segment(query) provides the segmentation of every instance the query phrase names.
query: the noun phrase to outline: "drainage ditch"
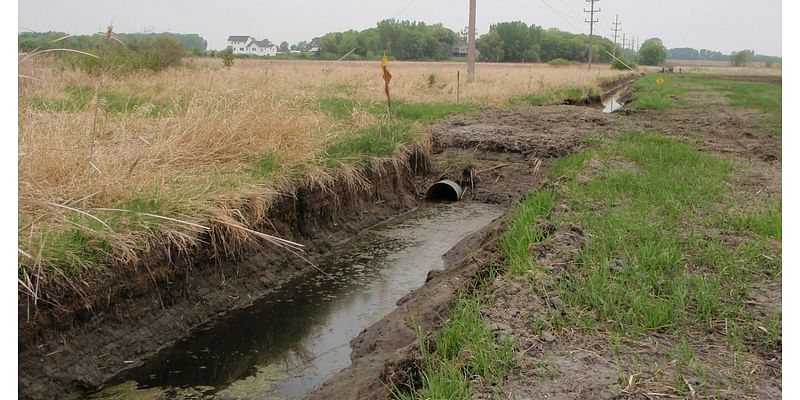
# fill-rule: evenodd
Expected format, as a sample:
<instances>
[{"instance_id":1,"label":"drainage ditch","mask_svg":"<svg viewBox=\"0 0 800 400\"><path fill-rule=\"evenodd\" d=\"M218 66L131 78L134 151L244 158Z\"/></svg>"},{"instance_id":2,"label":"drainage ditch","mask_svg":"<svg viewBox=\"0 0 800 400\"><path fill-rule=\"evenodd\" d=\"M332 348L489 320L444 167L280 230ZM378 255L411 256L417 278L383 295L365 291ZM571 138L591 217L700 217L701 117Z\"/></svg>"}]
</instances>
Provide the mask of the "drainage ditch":
<instances>
[{"instance_id":1,"label":"drainage ditch","mask_svg":"<svg viewBox=\"0 0 800 400\"><path fill-rule=\"evenodd\" d=\"M180 397L202 395L236 398L302 398L350 363L350 341L366 328L394 309L397 301L411 291L423 285L429 272L443 268L442 255L464 238L489 224L503 214L503 207L474 202L428 204L401 218L363 233L325 258L318 266L321 270L294 280L282 290L259 301L249 308L234 312L212 326L204 326L188 337L165 349L139 367L128 371L113 379L105 389L95 394L93 398L133 398L164 395Z\"/></svg>"}]
</instances>

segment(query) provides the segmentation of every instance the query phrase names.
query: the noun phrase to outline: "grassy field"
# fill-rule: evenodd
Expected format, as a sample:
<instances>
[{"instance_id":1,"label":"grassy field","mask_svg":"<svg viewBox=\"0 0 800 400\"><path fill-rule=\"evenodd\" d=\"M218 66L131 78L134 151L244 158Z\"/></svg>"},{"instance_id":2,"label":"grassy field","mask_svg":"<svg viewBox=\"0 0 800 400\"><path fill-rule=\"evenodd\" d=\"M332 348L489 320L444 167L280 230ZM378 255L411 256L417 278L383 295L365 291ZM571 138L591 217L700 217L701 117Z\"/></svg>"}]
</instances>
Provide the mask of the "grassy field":
<instances>
[{"instance_id":1,"label":"grassy field","mask_svg":"<svg viewBox=\"0 0 800 400\"><path fill-rule=\"evenodd\" d=\"M190 60L185 66L156 73L142 72L124 76L96 76L61 68L52 60L31 58L20 65L20 72L34 79L20 78L19 100L18 217L19 272L21 285L34 293L35 277L73 278L98 267L134 261L147 248L168 241L188 248L196 244L199 234L220 221L246 227L256 222L237 213L238 205L255 198L262 202L264 212L275 194L285 192L304 182L324 186L339 178L358 180L354 169L367 160L392 157L428 142L424 124L453 112L469 112L483 105L503 105L518 97L537 104L561 101L569 96L597 91L598 80L621 74L599 66L589 73L582 66L556 68L546 65L480 64L475 84L466 85L463 63L391 62L394 117L387 115L379 66L370 62L338 62L239 60L228 70L216 59ZM460 90L455 79L461 71Z\"/></svg>"},{"instance_id":2,"label":"grassy field","mask_svg":"<svg viewBox=\"0 0 800 400\"><path fill-rule=\"evenodd\" d=\"M741 177L751 173L752 164L706 152L697 145L656 131L634 131L589 137L583 151L557 161L548 171L549 188L531 193L514 209L498 247L506 261L500 278L505 281L524 279L532 295L546 302L557 298L561 306L534 310L526 328L518 337L550 335L549 342L563 336L565 360L591 342L594 356L610 364L619 375L616 396L636 398L637 392L660 398L760 398L766 385L748 376L763 369L763 362L781 349L781 304L753 302L752 294L765 292L781 281L781 200L752 201L751 194L739 189ZM484 340L488 329L484 316L493 298L483 287L456 300L442 329L427 336L421 345L437 351L424 353L423 387L410 394L396 392L394 397L472 399L476 388L494 387L522 372L521 386L538 385L520 370L519 359L526 351L502 336ZM701 100L718 99L711 107L733 110L781 124L781 88L770 83L735 82L694 75L680 77L668 76L664 87L654 85L655 75L638 80L634 108L658 110L704 106ZM561 374L549 359L560 355L554 350L536 356L541 370L534 374L544 381L578 379ZM574 254L573 261L548 265L536 256L538 248L546 249L545 259L554 254ZM452 326L467 326L462 331L475 333L467 340L453 339ZM591 381L590 368L583 365L579 381ZM561 241L558 231L580 238L574 243ZM439 351L441 341L461 347ZM475 368L476 357L488 368ZM505 399L505 390L492 391Z\"/></svg>"}]
</instances>

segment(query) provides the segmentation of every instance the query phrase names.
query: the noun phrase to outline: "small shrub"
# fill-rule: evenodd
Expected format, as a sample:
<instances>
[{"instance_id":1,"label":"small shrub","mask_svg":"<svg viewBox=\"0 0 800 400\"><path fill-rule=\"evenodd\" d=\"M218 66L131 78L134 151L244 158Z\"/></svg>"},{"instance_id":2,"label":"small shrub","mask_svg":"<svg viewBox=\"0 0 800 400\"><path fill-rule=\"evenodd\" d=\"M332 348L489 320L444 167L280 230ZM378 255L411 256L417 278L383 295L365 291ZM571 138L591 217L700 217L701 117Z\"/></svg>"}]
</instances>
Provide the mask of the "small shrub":
<instances>
[{"instance_id":1,"label":"small shrub","mask_svg":"<svg viewBox=\"0 0 800 400\"><path fill-rule=\"evenodd\" d=\"M435 73L432 73L428 75L427 80L427 84L428 88L432 88L436 85L437 79L437 77Z\"/></svg>"},{"instance_id":2,"label":"small shrub","mask_svg":"<svg viewBox=\"0 0 800 400\"><path fill-rule=\"evenodd\" d=\"M127 44L117 40L103 38L94 43L95 49L90 48L87 50L98 57L96 58L78 54L66 53L62 55L63 61L70 66L91 73L109 72L114 73L127 73L140 70L160 71L172 66L178 66L184 54L183 47L177 39L168 35L148 35L129 39Z\"/></svg>"},{"instance_id":3,"label":"small shrub","mask_svg":"<svg viewBox=\"0 0 800 400\"><path fill-rule=\"evenodd\" d=\"M221 58L224 66L229 69L233 64L234 62L234 57L232 48L229 47L227 48L221 52Z\"/></svg>"},{"instance_id":4,"label":"small shrub","mask_svg":"<svg viewBox=\"0 0 800 400\"><path fill-rule=\"evenodd\" d=\"M638 65L632 61L628 60L623 60L621 61L617 59L613 59L611 63L611 68L617 70L626 70L630 69L628 67L632 68L634 70L638 68Z\"/></svg>"},{"instance_id":5,"label":"small shrub","mask_svg":"<svg viewBox=\"0 0 800 400\"><path fill-rule=\"evenodd\" d=\"M571 61L561 58L557 58L548 62L548 64L554 67L558 67L567 66L571 65Z\"/></svg>"}]
</instances>

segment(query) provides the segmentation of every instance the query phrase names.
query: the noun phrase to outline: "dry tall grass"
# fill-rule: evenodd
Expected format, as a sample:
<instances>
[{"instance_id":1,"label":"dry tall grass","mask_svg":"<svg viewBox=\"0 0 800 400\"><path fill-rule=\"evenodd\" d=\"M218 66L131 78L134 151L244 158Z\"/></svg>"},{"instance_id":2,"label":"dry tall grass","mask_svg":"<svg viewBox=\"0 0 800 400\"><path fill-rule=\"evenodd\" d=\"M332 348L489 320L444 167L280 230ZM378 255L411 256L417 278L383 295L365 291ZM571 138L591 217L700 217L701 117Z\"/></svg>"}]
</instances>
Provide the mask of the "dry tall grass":
<instances>
[{"instance_id":1,"label":"dry tall grass","mask_svg":"<svg viewBox=\"0 0 800 400\"><path fill-rule=\"evenodd\" d=\"M304 170L325 175L316 162L326 143L352 130L378 123L379 116L357 108L346 121L337 120L317 107L319 97L341 96L357 100L383 100L383 83L377 63L239 60L228 71L217 59L195 60L186 66L157 73L139 73L122 78L98 77L61 69L41 58L33 58L20 65L20 72L36 79L21 79L19 97L19 241L21 284L32 285L28 272L68 262L77 273L97 260L69 246L94 240L121 262L132 261L145 243L159 235L188 242L196 239L198 227L223 218L247 226L248 221L236 217L236 204L254 194L263 199L288 188L287 172L305 164ZM596 86L598 78L621 73L597 66L590 73L583 67L553 67L546 65L479 64L476 83L465 86L465 66L458 63L391 62L393 98L408 102L456 102L456 71L461 71L461 100L481 104L502 104L513 94L544 91L559 86ZM84 87L94 94L86 109L76 112L41 109L41 101L69 100L65 87ZM115 113L96 94L111 91L137 105ZM267 153L281 165L278 173L253 177L254 164ZM140 98L169 103L174 112L157 118L149 116L153 106L130 100ZM140 214L134 215L106 209L134 209ZM162 215L172 220L148 216L142 213Z\"/></svg>"}]
</instances>

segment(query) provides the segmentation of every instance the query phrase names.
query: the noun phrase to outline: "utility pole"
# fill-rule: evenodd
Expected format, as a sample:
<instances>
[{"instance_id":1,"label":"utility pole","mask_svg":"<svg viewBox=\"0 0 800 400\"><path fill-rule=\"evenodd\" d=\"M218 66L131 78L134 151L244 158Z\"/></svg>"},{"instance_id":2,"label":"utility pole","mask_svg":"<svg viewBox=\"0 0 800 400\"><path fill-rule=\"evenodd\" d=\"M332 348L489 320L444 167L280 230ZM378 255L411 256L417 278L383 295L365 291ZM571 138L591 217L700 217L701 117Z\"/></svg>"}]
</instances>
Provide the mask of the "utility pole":
<instances>
[{"instance_id":1,"label":"utility pole","mask_svg":"<svg viewBox=\"0 0 800 400\"><path fill-rule=\"evenodd\" d=\"M475 76L476 46L475 42L476 30L475 24L476 14L476 0L469 0L469 18L468 47L467 64L468 62L467 71L467 82L470 83L474 82Z\"/></svg>"},{"instance_id":2,"label":"utility pole","mask_svg":"<svg viewBox=\"0 0 800 400\"><path fill-rule=\"evenodd\" d=\"M595 12L599 13L601 11L599 8L597 9L594 8L594 3L600 0L584 0L588 3L590 3L590 10L585 10L583 11L590 14L589 20L585 22L590 24L589 39L588 67L589 70L591 70L592 62L592 55L593 51L592 47L593 25L599 21L594 17Z\"/></svg>"},{"instance_id":3,"label":"utility pole","mask_svg":"<svg viewBox=\"0 0 800 400\"><path fill-rule=\"evenodd\" d=\"M615 22L613 23L614 27L613 26L612 30L614 33L613 37L614 39L614 56L618 55L617 54L617 39L621 30L620 26L621 24L618 18L618 14L616 14L615 18Z\"/></svg>"},{"instance_id":4,"label":"utility pole","mask_svg":"<svg viewBox=\"0 0 800 400\"><path fill-rule=\"evenodd\" d=\"M625 58L626 56L625 52L626 48L626 42L627 42L626 38L626 34L627 33L623 32L622 45L622 58Z\"/></svg>"}]
</instances>

